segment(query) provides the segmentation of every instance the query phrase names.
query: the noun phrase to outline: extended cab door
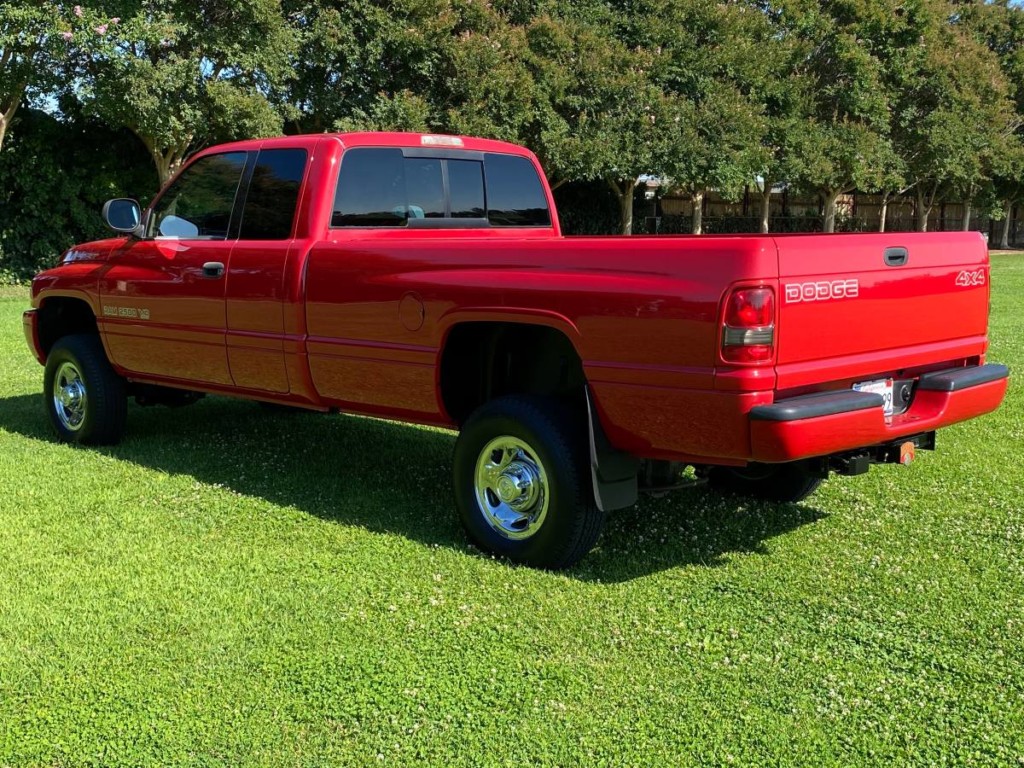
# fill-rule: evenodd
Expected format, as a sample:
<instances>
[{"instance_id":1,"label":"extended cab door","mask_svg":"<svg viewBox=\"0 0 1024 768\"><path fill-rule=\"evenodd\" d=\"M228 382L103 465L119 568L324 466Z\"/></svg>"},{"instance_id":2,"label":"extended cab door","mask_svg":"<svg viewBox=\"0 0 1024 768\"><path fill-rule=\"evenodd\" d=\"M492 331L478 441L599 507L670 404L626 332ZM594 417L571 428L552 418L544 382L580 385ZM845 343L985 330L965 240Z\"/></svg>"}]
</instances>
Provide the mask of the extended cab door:
<instances>
[{"instance_id":1,"label":"extended cab door","mask_svg":"<svg viewBox=\"0 0 1024 768\"><path fill-rule=\"evenodd\" d=\"M260 149L250 172L244 196L238 239L231 253L227 278L227 349L230 370L235 386L273 393L287 393L290 389L284 350L286 282L298 246L295 239L295 218L305 173L318 138L312 140L294 139L300 146L264 147Z\"/></svg>"},{"instance_id":2,"label":"extended cab door","mask_svg":"<svg viewBox=\"0 0 1024 768\"><path fill-rule=\"evenodd\" d=\"M225 276L233 241L235 204L249 152L230 151L202 156L193 162L164 190L149 213L146 238L130 240L112 259L112 266L100 281L104 336L113 362L130 375L225 385L232 384L225 344Z\"/></svg>"}]
</instances>

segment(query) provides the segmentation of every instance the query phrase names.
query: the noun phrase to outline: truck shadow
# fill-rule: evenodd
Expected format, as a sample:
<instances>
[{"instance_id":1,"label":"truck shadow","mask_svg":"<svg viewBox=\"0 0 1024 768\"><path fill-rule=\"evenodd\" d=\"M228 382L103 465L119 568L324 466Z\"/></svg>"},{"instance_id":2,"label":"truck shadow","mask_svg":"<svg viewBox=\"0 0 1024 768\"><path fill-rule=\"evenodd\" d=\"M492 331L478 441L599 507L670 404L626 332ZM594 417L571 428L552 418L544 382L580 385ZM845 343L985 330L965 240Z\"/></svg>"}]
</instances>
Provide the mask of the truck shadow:
<instances>
[{"instance_id":1,"label":"truck shadow","mask_svg":"<svg viewBox=\"0 0 1024 768\"><path fill-rule=\"evenodd\" d=\"M396 533L427 545L448 547L468 554L472 552L454 513L450 487L450 465L454 439L453 433L351 416L268 412L251 403L221 398L209 398L184 409L130 407L128 437L119 446L86 449L166 473L183 475L325 519L378 532ZM722 496L698 487L675 492L661 499L643 497L635 509L611 513L597 549L566 575L585 581L620 582L680 566L717 567L728 553L767 552L766 541L825 517L825 513L804 504L757 504ZM38 394L0 398L0 428L45 442L54 440Z\"/></svg>"}]
</instances>

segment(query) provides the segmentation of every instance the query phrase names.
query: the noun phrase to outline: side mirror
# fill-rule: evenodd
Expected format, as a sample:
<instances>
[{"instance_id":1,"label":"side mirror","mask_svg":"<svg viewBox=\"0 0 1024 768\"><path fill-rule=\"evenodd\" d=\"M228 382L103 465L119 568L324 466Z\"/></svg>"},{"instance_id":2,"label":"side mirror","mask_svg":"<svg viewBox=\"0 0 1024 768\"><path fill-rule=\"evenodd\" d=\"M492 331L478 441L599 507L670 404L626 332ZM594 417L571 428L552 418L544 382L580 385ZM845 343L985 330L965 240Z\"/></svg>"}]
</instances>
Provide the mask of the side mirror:
<instances>
[{"instance_id":1,"label":"side mirror","mask_svg":"<svg viewBox=\"0 0 1024 768\"><path fill-rule=\"evenodd\" d=\"M132 199L119 198L106 201L103 207L102 215L105 222L110 228L118 232L131 233L135 232L141 221L141 209L139 203Z\"/></svg>"}]
</instances>

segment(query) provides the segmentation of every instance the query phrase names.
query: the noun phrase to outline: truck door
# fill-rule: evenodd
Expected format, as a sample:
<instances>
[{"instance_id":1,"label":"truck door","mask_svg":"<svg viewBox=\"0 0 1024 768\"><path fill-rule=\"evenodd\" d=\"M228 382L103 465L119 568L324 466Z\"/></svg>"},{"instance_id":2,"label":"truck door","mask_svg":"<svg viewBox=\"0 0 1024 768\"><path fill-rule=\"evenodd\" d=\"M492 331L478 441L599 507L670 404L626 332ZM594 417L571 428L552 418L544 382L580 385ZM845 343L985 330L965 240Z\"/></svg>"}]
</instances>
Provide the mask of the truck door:
<instances>
[{"instance_id":1,"label":"truck door","mask_svg":"<svg viewBox=\"0 0 1024 768\"><path fill-rule=\"evenodd\" d=\"M225 343L225 275L232 246L236 198L249 153L242 150L202 156L191 164L162 192L149 214L145 239L130 239L112 261L112 267L99 282L105 337L113 362L128 373L149 377L228 385L232 384Z\"/></svg>"},{"instance_id":2,"label":"truck door","mask_svg":"<svg viewBox=\"0 0 1024 768\"><path fill-rule=\"evenodd\" d=\"M289 382L286 370L284 343L284 312L286 272L296 245L294 237L295 215L309 153L304 147L286 148L264 148L259 151L244 198L238 239L231 253L227 278L227 352L231 375L235 386L275 393L289 393Z\"/></svg>"}]
</instances>

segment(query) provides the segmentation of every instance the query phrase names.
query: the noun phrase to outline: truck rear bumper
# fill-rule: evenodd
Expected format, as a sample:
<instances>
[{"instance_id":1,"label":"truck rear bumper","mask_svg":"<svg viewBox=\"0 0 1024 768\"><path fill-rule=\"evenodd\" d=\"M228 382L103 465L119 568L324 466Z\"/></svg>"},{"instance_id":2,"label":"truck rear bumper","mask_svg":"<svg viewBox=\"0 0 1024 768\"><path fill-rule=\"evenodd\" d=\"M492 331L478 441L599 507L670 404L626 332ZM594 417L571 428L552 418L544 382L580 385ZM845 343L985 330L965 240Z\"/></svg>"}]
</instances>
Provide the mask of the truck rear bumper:
<instances>
[{"instance_id":1,"label":"truck rear bumper","mask_svg":"<svg viewBox=\"0 0 1024 768\"><path fill-rule=\"evenodd\" d=\"M862 392L844 391L813 394L754 407L750 412L751 448L754 462L784 462L811 457L822 456L891 441L906 436L930 431L994 411L1002 401L1007 390L1009 370L1003 365L989 364L968 368L959 368L927 374L919 379L911 405L906 412L888 418L884 415L880 396Z\"/></svg>"},{"instance_id":2,"label":"truck rear bumper","mask_svg":"<svg viewBox=\"0 0 1024 768\"><path fill-rule=\"evenodd\" d=\"M39 337L38 318L37 310L31 309L23 312L23 327L26 340L36 359L41 365L45 365L46 357L41 345Z\"/></svg>"}]
</instances>

